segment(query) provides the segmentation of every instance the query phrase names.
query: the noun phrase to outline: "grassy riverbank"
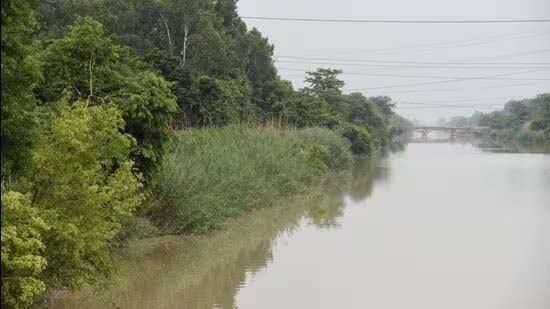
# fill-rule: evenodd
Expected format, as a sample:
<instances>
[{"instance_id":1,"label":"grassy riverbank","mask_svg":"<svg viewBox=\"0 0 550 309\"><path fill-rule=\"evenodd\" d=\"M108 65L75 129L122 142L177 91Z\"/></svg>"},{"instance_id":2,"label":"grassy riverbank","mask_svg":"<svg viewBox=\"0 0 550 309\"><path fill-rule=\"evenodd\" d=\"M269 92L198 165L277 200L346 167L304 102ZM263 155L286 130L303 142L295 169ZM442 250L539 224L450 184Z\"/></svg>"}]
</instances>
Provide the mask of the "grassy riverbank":
<instances>
[{"instance_id":1,"label":"grassy riverbank","mask_svg":"<svg viewBox=\"0 0 550 309\"><path fill-rule=\"evenodd\" d=\"M155 201L147 212L153 222L167 233L189 234L205 232L218 226L228 219L236 217L253 209L271 205L275 200L304 192L308 183L317 175L329 170L348 168L352 160L350 146L346 140L328 129L313 128L304 130L265 128L235 127L222 128L193 129L179 132L172 146L172 150L164 161L158 176L159 183Z\"/></svg>"}]
</instances>

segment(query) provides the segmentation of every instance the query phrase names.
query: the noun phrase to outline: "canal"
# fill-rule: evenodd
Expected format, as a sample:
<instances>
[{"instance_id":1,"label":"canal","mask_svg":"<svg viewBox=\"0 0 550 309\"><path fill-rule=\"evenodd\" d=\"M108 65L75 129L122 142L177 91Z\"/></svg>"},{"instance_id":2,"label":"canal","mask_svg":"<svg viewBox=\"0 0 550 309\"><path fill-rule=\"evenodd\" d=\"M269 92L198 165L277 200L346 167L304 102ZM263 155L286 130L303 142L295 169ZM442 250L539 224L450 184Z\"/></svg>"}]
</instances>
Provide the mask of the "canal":
<instances>
[{"instance_id":1,"label":"canal","mask_svg":"<svg viewBox=\"0 0 550 309\"><path fill-rule=\"evenodd\" d=\"M405 149L376 159L359 161L352 173L329 177L308 197L283 202L279 206L261 210L229 224L224 230L203 236L163 237L144 240L132 245L118 260L118 270L109 286L102 290L86 290L76 293L64 292L47 306L53 308L356 308L487 309L550 309L550 155L496 152L466 144L444 144L409 144Z\"/></svg>"}]
</instances>

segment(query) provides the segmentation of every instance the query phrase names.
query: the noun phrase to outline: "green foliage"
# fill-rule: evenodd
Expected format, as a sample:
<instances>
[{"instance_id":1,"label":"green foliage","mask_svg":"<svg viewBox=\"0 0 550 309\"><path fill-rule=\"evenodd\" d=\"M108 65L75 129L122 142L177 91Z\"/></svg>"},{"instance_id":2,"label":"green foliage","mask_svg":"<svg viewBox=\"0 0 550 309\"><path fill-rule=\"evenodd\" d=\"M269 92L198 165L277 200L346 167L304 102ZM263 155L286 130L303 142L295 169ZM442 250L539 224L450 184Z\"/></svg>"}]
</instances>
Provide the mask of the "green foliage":
<instances>
[{"instance_id":1,"label":"green foliage","mask_svg":"<svg viewBox=\"0 0 550 309\"><path fill-rule=\"evenodd\" d=\"M212 78L207 76L202 76L198 82L198 92L197 102L193 108L197 110L196 114L198 118L193 122L204 125L224 125L241 122L246 122L251 116L253 111L250 102L250 87L247 81L243 79L235 80L221 80Z\"/></svg>"},{"instance_id":2,"label":"green foliage","mask_svg":"<svg viewBox=\"0 0 550 309\"><path fill-rule=\"evenodd\" d=\"M113 101L122 112L122 116L126 124L124 131L132 135L137 142L133 151L133 157L139 170L149 179L161 161L170 138L169 126L177 107L173 96L170 91L170 85L163 78L148 70L140 60L130 55L127 50L113 43L105 34L102 24L90 18L82 18L77 20L65 37L54 41L46 50L43 57L45 82L40 87L39 91L41 99L46 102L57 102L64 94L72 100L85 100L88 105L104 105Z\"/></svg>"},{"instance_id":3,"label":"green foliage","mask_svg":"<svg viewBox=\"0 0 550 309\"><path fill-rule=\"evenodd\" d=\"M341 93L341 89L345 83L338 79L338 75L344 71L337 69L328 69L320 68L314 71L307 72L309 76L305 78L305 81L310 84L311 90L320 96L328 95L336 93Z\"/></svg>"},{"instance_id":4,"label":"green foliage","mask_svg":"<svg viewBox=\"0 0 550 309\"><path fill-rule=\"evenodd\" d=\"M353 160L349 142L333 131L321 128L308 128L298 131L299 136L305 143L309 143L321 145L328 149L330 155L325 158L325 163L330 169L337 170L350 168Z\"/></svg>"},{"instance_id":5,"label":"green foliage","mask_svg":"<svg viewBox=\"0 0 550 309\"><path fill-rule=\"evenodd\" d=\"M85 102L74 104L72 108L62 105L60 116L53 121L49 130L39 142L33 156L33 169L25 189L31 193L31 207L39 209L50 229L42 236L45 245L44 256L49 263L42 274L48 287L67 286L73 289L87 283L96 283L111 272L110 249L110 242L116 235L120 227L120 220L131 215L133 210L143 198L139 175L134 174L133 163L128 157L133 141L130 136L120 133L123 123L120 113L115 107L85 107Z\"/></svg>"},{"instance_id":6,"label":"green foliage","mask_svg":"<svg viewBox=\"0 0 550 309\"><path fill-rule=\"evenodd\" d=\"M367 98L359 93L352 93L347 96L347 100L349 105L349 114L347 119L350 123L366 128L369 133L371 133L374 139L373 143L384 144L384 142L391 134L389 127L390 118L382 111L380 106L376 102L382 101L378 98Z\"/></svg>"},{"instance_id":7,"label":"green foliage","mask_svg":"<svg viewBox=\"0 0 550 309\"><path fill-rule=\"evenodd\" d=\"M312 143L307 150L307 159L312 165L315 169L321 172L325 171L328 167L326 162L329 162L330 156L330 150L326 147L320 144L316 143Z\"/></svg>"},{"instance_id":8,"label":"green foliage","mask_svg":"<svg viewBox=\"0 0 550 309\"><path fill-rule=\"evenodd\" d=\"M159 199L149 210L154 222L165 230L174 233L201 233L216 227L226 220L258 207L269 205L278 199L301 192L312 176L325 166L335 168L348 166L351 162L351 155L346 141L327 129L310 129L303 131L264 128L254 129L239 127L230 127L221 129L212 128L187 130L179 133L174 145L174 150L165 160L159 177L160 183L158 195Z\"/></svg>"},{"instance_id":9,"label":"green foliage","mask_svg":"<svg viewBox=\"0 0 550 309\"><path fill-rule=\"evenodd\" d=\"M341 130L341 134L350 141L352 153L355 155L370 155L372 152L374 147L373 144L373 140L367 130L363 128L356 125L347 125Z\"/></svg>"},{"instance_id":10,"label":"green foliage","mask_svg":"<svg viewBox=\"0 0 550 309\"><path fill-rule=\"evenodd\" d=\"M285 122L300 128L310 126L321 126L326 124L330 114L328 107L325 101L320 98L313 96L306 90L301 90L292 96L286 103L284 115L283 117Z\"/></svg>"},{"instance_id":11,"label":"green foliage","mask_svg":"<svg viewBox=\"0 0 550 309\"><path fill-rule=\"evenodd\" d=\"M249 129L236 127L221 129L213 129L188 130L179 133L175 142L173 152L165 159L159 178L160 183L158 195L161 200L150 211L154 222L166 230L175 233L190 233L203 232L215 227L230 217L234 217L253 208L265 206L280 198L301 191L306 182L313 174L313 168L306 160L306 155L301 151L300 142L295 132L272 129Z\"/></svg>"},{"instance_id":12,"label":"green foliage","mask_svg":"<svg viewBox=\"0 0 550 309\"><path fill-rule=\"evenodd\" d=\"M396 106L394 105L396 104L391 102L391 98L387 96L378 96L370 98L380 109L384 114L389 116L392 112L392 109Z\"/></svg>"},{"instance_id":13,"label":"green foliage","mask_svg":"<svg viewBox=\"0 0 550 309\"><path fill-rule=\"evenodd\" d=\"M48 230L48 226L37 209L31 207L29 198L18 192L10 191L2 194L1 215L1 241L2 245L1 254L2 288L2 307L13 308L26 308L32 303L35 297L45 291L45 285L40 275L48 263L43 256L44 246L42 234Z\"/></svg>"},{"instance_id":14,"label":"green foliage","mask_svg":"<svg viewBox=\"0 0 550 309\"><path fill-rule=\"evenodd\" d=\"M10 0L1 2L1 68L1 100L2 104L1 123L1 150L2 176L20 171L28 164L32 146L36 137L36 126L38 121L36 113L36 101L32 90L41 79L39 63L34 56L36 45L32 40L32 33L37 27L36 17L30 5L25 0Z\"/></svg>"},{"instance_id":15,"label":"green foliage","mask_svg":"<svg viewBox=\"0 0 550 309\"><path fill-rule=\"evenodd\" d=\"M478 124L482 126L486 126L490 128L489 137L506 142L515 142L527 145L538 145L550 143L549 133L550 129L550 94L545 93L537 96L531 99L525 99L518 101L511 101L507 103L502 111L496 111L486 114L479 115L475 114L468 119L479 118Z\"/></svg>"}]
</instances>

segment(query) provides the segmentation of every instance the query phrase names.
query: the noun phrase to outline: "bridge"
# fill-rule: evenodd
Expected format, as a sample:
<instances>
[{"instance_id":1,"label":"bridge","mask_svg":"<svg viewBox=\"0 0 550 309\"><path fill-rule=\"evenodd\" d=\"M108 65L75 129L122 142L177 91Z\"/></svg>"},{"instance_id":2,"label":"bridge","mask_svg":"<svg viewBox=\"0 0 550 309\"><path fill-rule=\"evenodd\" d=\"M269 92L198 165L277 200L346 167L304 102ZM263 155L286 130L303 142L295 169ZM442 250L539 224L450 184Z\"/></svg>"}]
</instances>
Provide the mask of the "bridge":
<instances>
[{"instance_id":1,"label":"bridge","mask_svg":"<svg viewBox=\"0 0 550 309\"><path fill-rule=\"evenodd\" d=\"M479 135L490 129L487 127L472 126L468 127L455 127L433 126L417 126L409 128L412 131L421 133L423 138L427 138L428 134L433 131L448 132L450 133L451 138L455 138L458 133L473 134Z\"/></svg>"}]
</instances>

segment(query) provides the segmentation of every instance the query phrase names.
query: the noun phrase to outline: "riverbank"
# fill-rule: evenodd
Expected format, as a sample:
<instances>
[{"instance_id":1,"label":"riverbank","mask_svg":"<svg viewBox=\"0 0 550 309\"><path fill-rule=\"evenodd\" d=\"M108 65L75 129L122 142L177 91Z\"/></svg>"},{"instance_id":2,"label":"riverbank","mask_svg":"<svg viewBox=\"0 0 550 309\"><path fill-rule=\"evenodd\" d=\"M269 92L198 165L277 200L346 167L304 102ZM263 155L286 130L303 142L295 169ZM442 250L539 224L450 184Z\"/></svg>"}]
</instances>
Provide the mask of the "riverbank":
<instances>
[{"instance_id":1,"label":"riverbank","mask_svg":"<svg viewBox=\"0 0 550 309\"><path fill-rule=\"evenodd\" d=\"M305 223L315 227L327 230L338 226L346 204L345 196L349 195L353 200L360 200L368 197L371 193L376 179L383 177L375 167L375 158L360 158L355 161L352 169L341 171L328 171L320 177L316 177L308 186L307 193L277 200L270 207L256 208L239 217L228 219L216 229L199 235L170 235L134 240L116 252L114 260L117 270L105 288L99 287L88 287L79 291L62 291L40 306L44 308L102 308L109 307L132 308L146 308L163 306L170 308L182 307L187 308L210 308L216 303L225 309L234 307L234 299L228 296L237 292L241 286L244 279L252 277L267 267L273 260L272 250L282 236L290 235Z\"/></svg>"}]
</instances>

